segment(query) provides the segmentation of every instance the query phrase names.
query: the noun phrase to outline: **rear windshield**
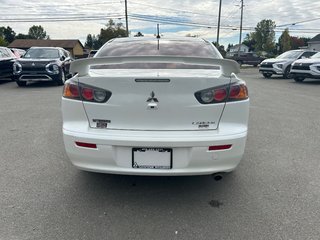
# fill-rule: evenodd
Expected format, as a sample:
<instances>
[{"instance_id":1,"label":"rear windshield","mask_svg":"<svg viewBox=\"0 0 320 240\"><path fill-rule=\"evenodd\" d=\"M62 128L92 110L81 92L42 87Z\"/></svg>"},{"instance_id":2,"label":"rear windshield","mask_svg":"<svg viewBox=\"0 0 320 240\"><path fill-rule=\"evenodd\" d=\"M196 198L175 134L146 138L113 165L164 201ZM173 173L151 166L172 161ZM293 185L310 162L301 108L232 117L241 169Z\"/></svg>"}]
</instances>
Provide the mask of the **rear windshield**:
<instances>
[{"instance_id":1,"label":"rear windshield","mask_svg":"<svg viewBox=\"0 0 320 240\"><path fill-rule=\"evenodd\" d=\"M215 47L204 41L189 41L181 40L183 41L171 40L151 40L147 41L115 41L104 45L101 50L99 50L95 57L129 56L174 56L193 57L197 57L221 59L222 57ZM151 69L191 69L208 69L218 69L214 66L173 63L127 63L123 64L119 64L99 66L91 67L94 68L111 68L142 69L146 68Z\"/></svg>"}]
</instances>

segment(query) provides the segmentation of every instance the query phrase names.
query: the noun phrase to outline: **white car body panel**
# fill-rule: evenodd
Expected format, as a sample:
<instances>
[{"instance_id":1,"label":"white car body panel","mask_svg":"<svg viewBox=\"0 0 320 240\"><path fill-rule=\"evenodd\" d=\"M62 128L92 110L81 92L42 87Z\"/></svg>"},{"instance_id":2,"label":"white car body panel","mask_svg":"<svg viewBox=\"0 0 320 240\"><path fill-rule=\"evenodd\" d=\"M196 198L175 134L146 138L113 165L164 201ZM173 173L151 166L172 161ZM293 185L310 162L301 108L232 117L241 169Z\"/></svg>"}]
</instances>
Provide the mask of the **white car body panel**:
<instances>
[{"instance_id":1,"label":"white car body panel","mask_svg":"<svg viewBox=\"0 0 320 240\"><path fill-rule=\"evenodd\" d=\"M315 78L320 78L320 59L318 58L312 58L310 59L300 59L292 63L292 67L290 73L295 76L301 76ZM304 65L307 66L308 64L308 70L306 69L296 69L295 66L300 66Z\"/></svg>"},{"instance_id":2,"label":"white car body panel","mask_svg":"<svg viewBox=\"0 0 320 240\"><path fill-rule=\"evenodd\" d=\"M243 156L248 129L249 99L239 101L210 104L202 104L195 98L195 92L219 86L224 86L241 81L233 72L239 72L239 65L231 60L177 57L136 57L136 61L143 61L177 63L185 62L209 66L219 66L219 69L90 69L90 66L104 64L115 64L121 62L135 62L133 57L112 58L79 60L72 63L71 69L76 75L67 81L108 90L112 93L110 99L104 103L86 102L62 97L63 133L64 143L67 154L73 164L80 169L90 171L116 174L137 175L202 175L220 172L229 172L235 169ZM134 156L144 155L141 159L149 164L155 161L154 166L160 166L166 162L169 154L165 153L161 155L148 151L144 154L135 152L134 148L149 149L170 149L172 157L172 163L169 169L145 168L134 168ZM94 119L108 120L108 126L102 129L95 125ZM223 150L209 150L209 146L220 146L226 145L231 147ZM80 147L76 142L95 144L96 148ZM157 97L157 101L150 101L156 108L150 109L148 99ZM153 80L140 82L136 79ZM165 79L170 81L157 81Z\"/></svg>"},{"instance_id":3,"label":"white car body panel","mask_svg":"<svg viewBox=\"0 0 320 240\"><path fill-rule=\"evenodd\" d=\"M204 69L184 69L182 72L181 69L145 69L141 70L131 69L108 69L104 70L94 70L90 71L90 77L83 77L78 80L82 83L91 85L111 91L114 96L105 104L86 102L83 103L86 112L90 122L90 127L95 127L94 119L102 119L110 121L108 129L145 130L199 130L197 122L204 122L208 124L210 129L216 129L224 107L225 103L202 105L193 97L194 93L202 89L229 84L231 79L220 75L220 70ZM146 102L151 97L152 91L158 102ZM152 79L152 83L147 81ZM102 77L103 76L113 76L111 77ZM154 106L153 110L150 106Z\"/></svg>"},{"instance_id":4,"label":"white car body panel","mask_svg":"<svg viewBox=\"0 0 320 240\"><path fill-rule=\"evenodd\" d=\"M153 63L179 63L197 65L208 65L219 66L223 75L228 76L234 73L240 73L240 66L235 61L226 59L205 58L197 57L170 56L127 56L125 57L116 57L94 58L80 59L72 63L70 68L70 72L77 73L79 77L86 76L90 70L90 66L107 64L140 63L146 63L144 62Z\"/></svg>"}]
</instances>

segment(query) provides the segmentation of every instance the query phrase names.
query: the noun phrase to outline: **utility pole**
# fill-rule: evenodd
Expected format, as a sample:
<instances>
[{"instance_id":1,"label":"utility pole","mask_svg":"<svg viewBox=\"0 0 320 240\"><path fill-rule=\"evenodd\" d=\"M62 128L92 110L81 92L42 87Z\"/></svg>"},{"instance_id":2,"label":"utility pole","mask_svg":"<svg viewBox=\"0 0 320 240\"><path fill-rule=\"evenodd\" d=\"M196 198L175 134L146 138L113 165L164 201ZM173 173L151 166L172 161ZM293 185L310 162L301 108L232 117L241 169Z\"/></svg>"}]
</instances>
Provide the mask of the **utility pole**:
<instances>
[{"instance_id":1,"label":"utility pole","mask_svg":"<svg viewBox=\"0 0 320 240\"><path fill-rule=\"evenodd\" d=\"M128 21L127 6L127 0L125 0L125 11L126 25L126 32L128 38L129 36Z\"/></svg>"},{"instance_id":2,"label":"utility pole","mask_svg":"<svg viewBox=\"0 0 320 240\"><path fill-rule=\"evenodd\" d=\"M217 30L217 42L216 40L217 45L216 47L220 46L219 45L219 41L220 27L221 12L221 10L222 0L220 0L219 7L218 23Z\"/></svg>"},{"instance_id":3,"label":"utility pole","mask_svg":"<svg viewBox=\"0 0 320 240\"><path fill-rule=\"evenodd\" d=\"M239 45L238 52L238 56L240 56L240 51L242 40L242 32L243 18L243 14L244 0L241 0L241 17L240 26L240 30Z\"/></svg>"}]
</instances>

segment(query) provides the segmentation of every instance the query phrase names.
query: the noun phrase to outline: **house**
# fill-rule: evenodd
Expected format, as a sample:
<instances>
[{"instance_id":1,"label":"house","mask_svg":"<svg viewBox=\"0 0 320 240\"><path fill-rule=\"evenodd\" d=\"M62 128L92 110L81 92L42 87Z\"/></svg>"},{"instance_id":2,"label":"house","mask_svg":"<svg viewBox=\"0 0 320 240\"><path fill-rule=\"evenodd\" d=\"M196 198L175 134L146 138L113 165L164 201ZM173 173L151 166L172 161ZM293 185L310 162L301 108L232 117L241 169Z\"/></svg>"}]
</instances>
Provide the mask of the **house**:
<instances>
[{"instance_id":1,"label":"house","mask_svg":"<svg viewBox=\"0 0 320 240\"><path fill-rule=\"evenodd\" d=\"M308 42L308 49L311 50L320 51L320 34L317 35Z\"/></svg>"},{"instance_id":2,"label":"house","mask_svg":"<svg viewBox=\"0 0 320 240\"><path fill-rule=\"evenodd\" d=\"M63 48L71 53L72 57L79 58L83 57L84 53L84 48L82 44L79 40L47 40L27 39L17 39L10 43L8 47L11 48L17 48L26 50L30 48L31 47L59 47Z\"/></svg>"},{"instance_id":3,"label":"house","mask_svg":"<svg viewBox=\"0 0 320 240\"><path fill-rule=\"evenodd\" d=\"M227 56L231 56L229 57L236 55L234 54L238 54L239 48L239 44L235 44L237 45L232 46L227 54ZM243 44L241 44L240 47L240 53L248 53L249 51L249 47Z\"/></svg>"}]
</instances>

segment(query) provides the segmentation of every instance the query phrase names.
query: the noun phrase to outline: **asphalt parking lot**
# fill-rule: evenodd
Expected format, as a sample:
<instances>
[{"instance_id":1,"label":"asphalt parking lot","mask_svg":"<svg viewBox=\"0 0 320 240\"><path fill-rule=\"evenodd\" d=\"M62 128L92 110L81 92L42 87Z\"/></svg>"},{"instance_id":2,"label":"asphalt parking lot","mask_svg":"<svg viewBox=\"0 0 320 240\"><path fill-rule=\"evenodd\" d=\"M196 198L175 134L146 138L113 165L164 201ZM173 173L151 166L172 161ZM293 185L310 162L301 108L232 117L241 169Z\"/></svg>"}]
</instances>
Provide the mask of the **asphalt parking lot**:
<instances>
[{"instance_id":1,"label":"asphalt parking lot","mask_svg":"<svg viewBox=\"0 0 320 240\"><path fill-rule=\"evenodd\" d=\"M62 140L60 103L62 88L49 83L34 83L25 88L18 88L14 82L0 83L0 234L0 240L49 239L226 239L320 239L320 81L310 80L300 83L279 78L265 79L259 74L257 68L245 68L240 75L248 84L251 101L250 111L249 134L244 158L235 172L226 176L220 181L214 181L211 176L189 177L151 177L121 176L83 172L75 169L67 159Z\"/></svg>"}]
</instances>

